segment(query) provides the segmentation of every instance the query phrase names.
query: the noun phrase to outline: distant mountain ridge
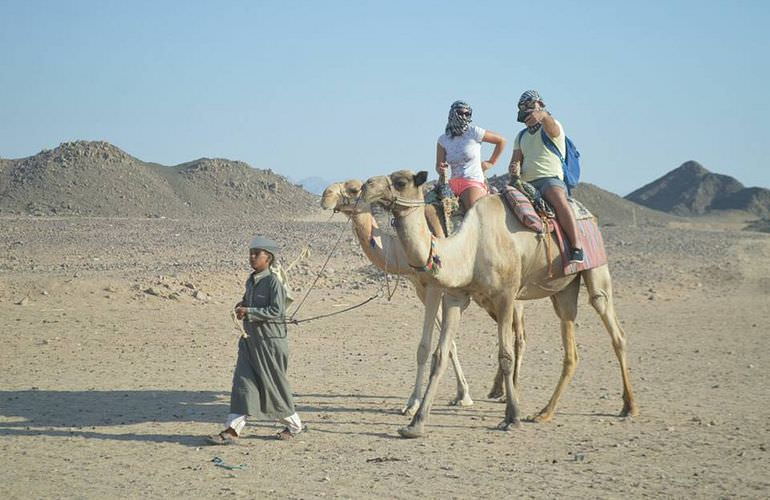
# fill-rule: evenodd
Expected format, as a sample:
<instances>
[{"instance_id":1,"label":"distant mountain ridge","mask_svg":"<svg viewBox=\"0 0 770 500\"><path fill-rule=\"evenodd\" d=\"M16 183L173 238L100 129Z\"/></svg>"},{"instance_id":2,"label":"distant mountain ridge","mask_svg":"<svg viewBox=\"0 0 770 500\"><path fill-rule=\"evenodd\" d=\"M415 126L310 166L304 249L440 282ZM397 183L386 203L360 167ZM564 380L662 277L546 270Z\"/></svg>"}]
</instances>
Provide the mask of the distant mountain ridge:
<instances>
[{"instance_id":1,"label":"distant mountain ridge","mask_svg":"<svg viewBox=\"0 0 770 500\"><path fill-rule=\"evenodd\" d=\"M174 166L164 166L139 160L113 145L102 141L76 141L64 143L52 150L45 150L28 158L0 160L0 213L16 213L102 216L157 216L178 217L205 216L280 217L309 211L317 205L316 197L270 170L255 169L240 161L204 158Z\"/></svg>"},{"instance_id":2,"label":"distant mountain ridge","mask_svg":"<svg viewBox=\"0 0 770 500\"><path fill-rule=\"evenodd\" d=\"M317 176L310 176L312 177L303 178L295 184L302 186L306 190L312 193L317 195L321 195L325 189L327 187L332 183L327 180Z\"/></svg>"},{"instance_id":3,"label":"distant mountain ridge","mask_svg":"<svg viewBox=\"0 0 770 500\"><path fill-rule=\"evenodd\" d=\"M757 187L748 188L732 177L711 172L695 161L689 161L656 180L634 191L625 197L628 200L654 209L685 216L704 214L713 210L743 210L762 217L770 216L770 190Z\"/></svg>"}]
</instances>

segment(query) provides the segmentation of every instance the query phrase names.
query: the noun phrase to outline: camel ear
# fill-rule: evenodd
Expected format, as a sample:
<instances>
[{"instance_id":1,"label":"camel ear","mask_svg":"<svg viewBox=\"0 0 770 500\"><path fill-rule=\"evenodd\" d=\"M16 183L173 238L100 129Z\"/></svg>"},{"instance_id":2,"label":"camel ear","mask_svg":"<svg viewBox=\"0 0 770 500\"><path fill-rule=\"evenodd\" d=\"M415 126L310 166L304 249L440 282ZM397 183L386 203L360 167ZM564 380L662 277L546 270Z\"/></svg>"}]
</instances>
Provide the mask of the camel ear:
<instances>
[{"instance_id":1,"label":"camel ear","mask_svg":"<svg viewBox=\"0 0 770 500\"><path fill-rule=\"evenodd\" d=\"M418 187L425 183L427 179L428 173L427 171L419 171L413 178L416 187Z\"/></svg>"}]
</instances>

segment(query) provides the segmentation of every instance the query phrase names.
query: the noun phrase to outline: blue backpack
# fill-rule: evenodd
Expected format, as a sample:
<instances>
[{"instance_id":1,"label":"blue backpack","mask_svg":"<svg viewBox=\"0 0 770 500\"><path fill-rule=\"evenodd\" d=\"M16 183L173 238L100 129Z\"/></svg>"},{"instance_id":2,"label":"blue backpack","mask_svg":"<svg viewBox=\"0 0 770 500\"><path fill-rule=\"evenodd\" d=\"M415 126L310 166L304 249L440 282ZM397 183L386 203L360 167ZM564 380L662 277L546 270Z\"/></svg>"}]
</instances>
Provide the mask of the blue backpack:
<instances>
[{"instance_id":1,"label":"blue backpack","mask_svg":"<svg viewBox=\"0 0 770 500\"><path fill-rule=\"evenodd\" d=\"M544 127L541 127L541 134L542 140L547 149L556 155L560 160L562 164L564 181L567 186L569 194L578 185L580 174L580 154L573 142L567 137L565 137L566 151L566 158L562 156L558 148L545 131ZM519 133L518 141L521 145L521 138L527 130L526 128Z\"/></svg>"}]
</instances>

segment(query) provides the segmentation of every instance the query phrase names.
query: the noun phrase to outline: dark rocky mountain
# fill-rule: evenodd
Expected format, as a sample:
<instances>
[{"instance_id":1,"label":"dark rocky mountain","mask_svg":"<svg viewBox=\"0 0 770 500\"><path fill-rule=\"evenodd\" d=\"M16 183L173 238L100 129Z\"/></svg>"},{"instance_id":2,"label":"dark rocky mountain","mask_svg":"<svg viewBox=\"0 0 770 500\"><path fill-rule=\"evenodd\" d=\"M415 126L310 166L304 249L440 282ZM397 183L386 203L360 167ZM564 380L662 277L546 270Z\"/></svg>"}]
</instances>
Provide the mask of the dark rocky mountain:
<instances>
[{"instance_id":1,"label":"dark rocky mountain","mask_svg":"<svg viewBox=\"0 0 770 500\"><path fill-rule=\"evenodd\" d=\"M316 197L270 170L260 170L238 161L204 158L172 167L141 161L107 142L76 141L62 144L53 150L46 150L27 158L0 161L0 213L14 213L98 216L153 217L161 216L174 217L220 216L285 218L311 210L317 206Z\"/></svg>"},{"instance_id":2,"label":"dark rocky mountain","mask_svg":"<svg viewBox=\"0 0 770 500\"><path fill-rule=\"evenodd\" d=\"M684 216L704 214L714 210L743 210L759 216L770 216L770 190L757 187L748 188L732 177L711 172L695 161L688 161L662 177L636 190L625 197L626 199L651 208Z\"/></svg>"}]
</instances>

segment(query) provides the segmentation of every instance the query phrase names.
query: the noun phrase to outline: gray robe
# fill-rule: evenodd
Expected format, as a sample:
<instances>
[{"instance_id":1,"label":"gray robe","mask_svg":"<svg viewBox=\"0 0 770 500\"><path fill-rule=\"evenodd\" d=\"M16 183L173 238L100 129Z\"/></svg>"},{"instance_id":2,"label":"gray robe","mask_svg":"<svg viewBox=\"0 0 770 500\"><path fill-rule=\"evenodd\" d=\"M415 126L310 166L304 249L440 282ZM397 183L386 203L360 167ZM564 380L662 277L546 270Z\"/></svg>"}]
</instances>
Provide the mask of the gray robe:
<instances>
[{"instance_id":1,"label":"gray robe","mask_svg":"<svg viewBox=\"0 0 770 500\"><path fill-rule=\"evenodd\" d=\"M285 288L269 270L252 274L246 282L246 289L243 299L243 306L247 308L247 314L243 323L248 338L240 338L238 356L234 374L231 394L230 413L249 415L263 420L282 419L295 413L291 388L287 378L288 350L288 343L285 324L270 323L265 321L283 321L285 317Z\"/></svg>"}]
</instances>

